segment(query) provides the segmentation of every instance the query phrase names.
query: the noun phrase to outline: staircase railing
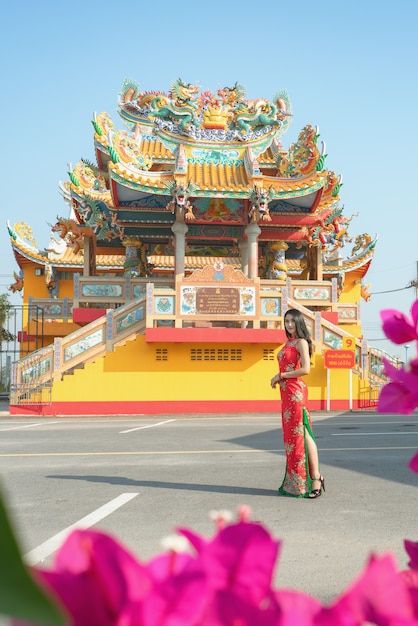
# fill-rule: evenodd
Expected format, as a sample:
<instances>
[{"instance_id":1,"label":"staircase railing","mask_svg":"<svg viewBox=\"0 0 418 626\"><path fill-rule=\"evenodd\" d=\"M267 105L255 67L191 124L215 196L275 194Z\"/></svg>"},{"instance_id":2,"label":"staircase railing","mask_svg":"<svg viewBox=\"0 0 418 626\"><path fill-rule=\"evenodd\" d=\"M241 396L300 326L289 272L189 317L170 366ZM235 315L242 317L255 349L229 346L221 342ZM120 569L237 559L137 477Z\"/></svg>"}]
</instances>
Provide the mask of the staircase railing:
<instances>
[{"instance_id":1,"label":"staircase railing","mask_svg":"<svg viewBox=\"0 0 418 626\"><path fill-rule=\"evenodd\" d=\"M109 310L106 315L96 320L63 338L56 338L54 344L35 351L26 357L13 364L10 398L10 404L21 405L26 403L35 404L51 404L51 388L54 380L61 380L64 375L104 355L128 339L145 332L145 307L146 303L145 296L116 309Z\"/></svg>"}]
</instances>

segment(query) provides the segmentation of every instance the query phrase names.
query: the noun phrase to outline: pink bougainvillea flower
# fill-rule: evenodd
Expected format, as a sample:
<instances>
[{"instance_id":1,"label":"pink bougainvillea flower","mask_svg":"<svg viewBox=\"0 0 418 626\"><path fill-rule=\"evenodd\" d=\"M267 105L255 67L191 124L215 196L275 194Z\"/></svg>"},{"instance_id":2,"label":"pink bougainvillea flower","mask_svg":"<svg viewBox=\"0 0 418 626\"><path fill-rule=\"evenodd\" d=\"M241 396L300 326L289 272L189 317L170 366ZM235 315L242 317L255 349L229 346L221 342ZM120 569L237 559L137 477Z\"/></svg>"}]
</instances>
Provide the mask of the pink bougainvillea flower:
<instances>
[{"instance_id":1,"label":"pink bougainvillea flower","mask_svg":"<svg viewBox=\"0 0 418 626\"><path fill-rule=\"evenodd\" d=\"M380 311L380 315L383 323L383 330L388 339L397 344L407 343L409 341L418 341L418 300L416 300L411 308L411 319L407 317L404 313L394 309L388 309Z\"/></svg>"},{"instance_id":2,"label":"pink bougainvillea flower","mask_svg":"<svg viewBox=\"0 0 418 626\"><path fill-rule=\"evenodd\" d=\"M211 601L204 619L201 623L202 626L282 626L281 616L281 612L273 593L271 592L264 598L263 602L257 604L239 594L234 593L230 590L218 590ZM297 622L292 622L296 626Z\"/></svg>"},{"instance_id":3,"label":"pink bougainvillea flower","mask_svg":"<svg viewBox=\"0 0 418 626\"><path fill-rule=\"evenodd\" d=\"M142 620L136 624L143 626L193 626L202 623L202 617L209 599L207 577L200 567L171 576L155 585L143 603L141 613Z\"/></svg>"},{"instance_id":4,"label":"pink bougainvillea flower","mask_svg":"<svg viewBox=\"0 0 418 626\"><path fill-rule=\"evenodd\" d=\"M314 624L322 624L319 618L322 608L321 603L316 599L304 593L298 591L282 589L276 592L276 597L281 613L280 626L310 626Z\"/></svg>"},{"instance_id":5,"label":"pink bougainvillea flower","mask_svg":"<svg viewBox=\"0 0 418 626\"><path fill-rule=\"evenodd\" d=\"M418 542L414 542L410 540L404 540L404 546L407 553L411 560L408 562L408 567L418 571Z\"/></svg>"},{"instance_id":6,"label":"pink bougainvillea flower","mask_svg":"<svg viewBox=\"0 0 418 626\"><path fill-rule=\"evenodd\" d=\"M384 369L387 376L391 378L391 382L387 383L382 389L379 396L377 411L383 413L410 414L418 407L418 359L412 360L406 368L397 369L387 360L383 358Z\"/></svg>"},{"instance_id":7,"label":"pink bougainvillea flower","mask_svg":"<svg viewBox=\"0 0 418 626\"><path fill-rule=\"evenodd\" d=\"M109 535L97 531L77 530L71 533L58 552L52 571L35 570L37 574L60 600L72 617L72 626L113 626L118 623L128 626L135 623L128 618L132 613L132 605L141 601L149 592L152 586L152 581L145 567L138 562L131 554Z\"/></svg>"},{"instance_id":8,"label":"pink bougainvillea flower","mask_svg":"<svg viewBox=\"0 0 418 626\"><path fill-rule=\"evenodd\" d=\"M414 542L409 540L405 540L404 545L407 553L410 558L408 565L409 569L401 572L400 575L404 583L408 589L413 606L415 618L418 618L418 542Z\"/></svg>"},{"instance_id":9,"label":"pink bougainvillea flower","mask_svg":"<svg viewBox=\"0 0 418 626\"><path fill-rule=\"evenodd\" d=\"M409 463L409 467L413 472L418 473L418 451L412 458Z\"/></svg>"},{"instance_id":10,"label":"pink bougainvillea flower","mask_svg":"<svg viewBox=\"0 0 418 626\"><path fill-rule=\"evenodd\" d=\"M409 593L412 605L415 618L415 623L418 623L418 570L405 570L399 573L401 579L407 588Z\"/></svg>"},{"instance_id":11,"label":"pink bougainvillea flower","mask_svg":"<svg viewBox=\"0 0 418 626\"><path fill-rule=\"evenodd\" d=\"M359 626L367 623L388 626L396 624L415 624L413 605L407 586L397 570L393 556L388 554L380 557L372 556L369 561L365 570L349 589L331 606L323 610L320 619L315 622L324 626Z\"/></svg>"},{"instance_id":12,"label":"pink bougainvillea flower","mask_svg":"<svg viewBox=\"0 0 418 626\"><path fill-rule=\"evenodd\" d=\"M278 556L280 542L273 539L266 529L259 524L254 523L239 522L221 529L210 542L199 542L199 537L187 529L178 529L199 551L199 560L207 573L211 586L216 590L220 589L229 590L258 605L270 591L275 562Z\"/></svg>"}]
</instances>

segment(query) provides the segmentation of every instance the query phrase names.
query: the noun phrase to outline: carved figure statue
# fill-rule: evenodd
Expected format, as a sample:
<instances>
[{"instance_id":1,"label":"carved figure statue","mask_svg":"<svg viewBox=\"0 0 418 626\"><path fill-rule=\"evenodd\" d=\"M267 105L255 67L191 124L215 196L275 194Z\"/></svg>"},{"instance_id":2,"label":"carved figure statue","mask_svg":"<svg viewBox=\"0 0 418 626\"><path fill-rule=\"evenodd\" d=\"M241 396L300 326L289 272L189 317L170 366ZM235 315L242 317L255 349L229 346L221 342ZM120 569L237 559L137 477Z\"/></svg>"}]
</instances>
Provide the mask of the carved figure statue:
<instances>
[{"instance_id":1,"label":"carved figure statue","mask_svg":"<svg viewBox=\"0 0 418 626\"><path fill-rule=\"evenodd\" d=\"M55 299L59 297L59 283L56 270L55 270L48 261L45 265L45 281L48 292L51 298Z\"/></svg>"},{"instance_id":2,"label":"carved figure statue","mask_svg":"<svg viewBox=\"0 0 418 626\"><path fill-rule=\"evenodd\" d=\"M316 170L320 171L323 167L326 155L321 154L317 146L317 142L319 136L317 128L313 128L311 125L307 125L299 134L297 142L291 145L288 151L287 155L279 154L277 158L278 176L291 177L306 175Z\"/></svg>"},{"instance_id":3,"label":"carved figure statue","mask_svg":"<svg viewBox=\"0 0 418 626\"><path fill-rule=\"evenodd\" d=\"M58 233L61 239L66 240L68 247L72 248L75 255L79 252L83 244L84 236L90 236L95 241L95 235L94 231L91 227L78 225L75 220L63 218L57 216L57 222L52 228L52 232Z\"/></svg>"},{"instance_id":4,"label":"carved figure statue","mask_svg":"<svg viewBox=\"0 0 418 626\"><path fill-rule=\"evenodd\" d=\"M122 239L124 235L124 228L117 225L117 212L111 212L105 203L99 200L94 200L85 196L76 210L81 217L84 223L79 227L88 227L92 229L97 241L110 241L114 239Z\"/></svg>"},{"instance_id":5,"label":"carved figure statue","mask_svg":"<svg viewBox=\"0 0 418 626\"><path fill-rule=\"evenodd\" d=\"M22 290L24 286L24 275L22 270L21 269L18 275L16 272L13 272L15 282L8 287L8 290L12 292L13 293L22 291Z\"/></svg>"},{"instance_id":6,"label":"carved figure statue","mask_svg":"<svg viewBox=\"0 0 418 626\"><path fill-rule=\"evenodd\" d=\"M268 268L268 277L269 279L285 281L287 276L287 267L285 257L285 252L288 248L286 242L279 241L271 244L269 248L270 260Z\"/></svg>"},{"instance_id":7,"label":"carved figure statue","mask_svg":"<svg viewBox=\"0 0 418 626\"><path fill-rule=\"evenodd\" d=\"M371 296L370 292L369 294L370 284L365 285L362 280L361 287L361 297L367 302L370 300Z\"/></svg>"},{"instance_id":8,"label":"carved figure statue","mask_svg":"<svg viewBox=\"0 0 418 626\"><path fill-rule=\"evenodd\" d=\"M235 117L233 124L236 127L243 133L248 133L253 129L260 126L281 126L281 122L276 117L277 109L276 105L271 102L263 100L259 100L254 105L248 103L237 101L234 104L233 109Z\"/></svg>"},{"instance_id":9,"label":"carved figure statue","mask_svg":"<svg viewBox=\"0 0 418 626\"><path fill-rule=\"evenodd\" d=\"M367 234L359 234L354 240L354 246L351 252L351 256L353 256L365 249L371 241L371 236Z\"/></svg>"},{"instance_id":10,"label":"carved figure statue","mask_svg":"<svg viewBox=\"0 0 418 626\"><path fill-rule=\"evenodd\" d=\"M341 247L345 245L346 241L351 241L348 232L348 227L351 221L357 214L353 214L349 219L342 215L343 208L338 207L328 213L324 213L319 221L318 226L313 227L308 230L305 238L310 246L321 246L325 251L327 246L332 245L334 250L335 247Z\"/></svg>"},{"instance_id":11,"label":"carved figure statue","mask_svg":"<svg viewBox=\"0 0 418 626\"><path fill-rule=\"evenodd\" d=\"M96 192L103 192L107 190L108 180L108 174L104 174L101 170L92 163L86 159L83 159L77 163L73 170L68 171L71 182L77 187L81 187L84 189L93 190Z\"/></svg>"},{"instance_id":12,"label":"carved figure statue","mask_svg":"<svg viewBox=\"0 0 418 626\"><path fill-rule=\"evenodd\" d=\"M232 87L225 87L218 90L218 95L222 100L224 104L232 105L238 100L243 101L245 94L245 88L236 82Z\"/></svg>"},{"instance_id":13,"label":"carved figure statue","mask_svg":"<svg viewBox=\"0 0 418 626\"><path fill-rule=\"evenodd\" d=\"M172 197L172 199L166 206L171 212L179 217L182 217L186 219L194 220L193 207L189 201L189 198L196 189L198 187L193 183L189 183L187 187L183 184L177 185L177 181L171 181L166 184L166 189Z\"/></svg>"},{"instance_id":14,"label":"carved figure statue","mask_svg":"<svg viewBox=\"0 0 418 626\"><path fill-rule=\"evenodd\" d=\"M169 99L162 94L157 95L151 102L151 110L148 114L150 118L158 117L172 120L174 123L179 124L182 130L186 130L191 123L198 127L199 123L196 113L198 106L194 97L198 92L198 87L188 84L183 83L182 79L178 79L172 83L171 90L169 95L171 99Z\"/></svg>"},{"instance_id":15,"label":"carved figure statue","mask_svg":"<svg viewBox=\"0 0 418 626\"><path fill-rule=\"evenodd\" d=\"M133 162L140 170L149 170L152 165L152 158L147 155L142 153L136 141L125 131L119 131L113 135L111 139L111 146L109 146L110 153L113 148L112 160L116 161L120 160L126 163L132 164Z\"/></svg>"},{"instance_id":16,"label":"carved figure statue","mask_svg":"<svg viewBox=\"0 0 418 626\"><path fill-rule=\"evenodd\" d=\"M197 110L196 95L200 88L189 83L190 84L185 83L179 78L172 82L169 95L172 98L175 105L180 107L185 106L189 106Z\"/></svg>"},{"instance_id":17,"label":"carved figure statue","mask_svg":"<svg viewBox=\"0 0 418 626\"><path fill-rule=\"evenodd\" d=\"M259 188L255 184L248 197L249 197L251 203L249 213L249 217L252 222L256 222L260 219L264 221L272 221L268 207L270 200L275 196L271 186L268 190L263 188Z\"/></svg>"},{"instance_id":18,"label":"carved figure statue","mask_svg":"<svg viewBox=\"0 0 418 626\"><path fill-rule=\"evenodd\" d=\"M335 198L337 197L342 186L342 175L337 175L332 171L327 172L327 183L323 191L323 197L324 199L328 197Z\"/></svg>"}]
</instances>

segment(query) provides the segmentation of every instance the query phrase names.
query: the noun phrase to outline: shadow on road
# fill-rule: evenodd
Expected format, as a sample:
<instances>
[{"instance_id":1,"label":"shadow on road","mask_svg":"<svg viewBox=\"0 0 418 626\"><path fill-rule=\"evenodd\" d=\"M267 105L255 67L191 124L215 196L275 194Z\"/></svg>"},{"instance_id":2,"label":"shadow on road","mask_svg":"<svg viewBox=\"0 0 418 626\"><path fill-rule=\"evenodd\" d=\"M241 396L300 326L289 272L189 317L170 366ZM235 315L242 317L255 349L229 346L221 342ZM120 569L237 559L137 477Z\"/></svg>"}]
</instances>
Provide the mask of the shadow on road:
<instances>
[{"instance_id":1,"label":"shadow on road","mask_svg":"<svg viewBox=\"0 0 418 626\"><path fill-rule=\"evenodd\" d=\"M81 480L89 482L102 483L132 487L143 487L182 490L198 491L218 493L225 493L258 496L273 496L277 497L277 490L253 488L239 486L217 485L193 483L183 483L162 481L142 480L131 479L126 477L87 475L47 475L46 478L64 479L73 480Z\"/></svg>"}]
</instances>

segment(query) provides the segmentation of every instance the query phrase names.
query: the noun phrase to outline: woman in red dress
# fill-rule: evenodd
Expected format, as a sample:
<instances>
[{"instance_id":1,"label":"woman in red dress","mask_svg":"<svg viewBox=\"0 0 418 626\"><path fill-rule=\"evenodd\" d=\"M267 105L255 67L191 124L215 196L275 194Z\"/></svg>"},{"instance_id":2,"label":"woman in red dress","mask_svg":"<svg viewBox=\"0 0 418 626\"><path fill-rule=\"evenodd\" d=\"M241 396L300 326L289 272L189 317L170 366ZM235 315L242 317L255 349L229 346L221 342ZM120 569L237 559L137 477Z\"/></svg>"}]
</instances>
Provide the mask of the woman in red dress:
<instances>
[{"instance_id":1,"label":"woman in red dress","mask_svg":"<svg viewBox=\"0 0 418 626\"><path fill-rule=\"evenodd\" d=\"M307 407L308 391L307 386L301 377L310 373L310 361L313 351L312 341L304 319L299 310L289 308L284 317L284 323L287 341L278 354L279 373L271 379L271 384L274 389L279 383L282 403L282 420L284 444L286 455L286 469L284 479L279 489L279 494L296 497L315 498L319 497L325 489L324 479L320 473L317 447L312 429L309 411Z\"/></svg>"}]
</instances>

